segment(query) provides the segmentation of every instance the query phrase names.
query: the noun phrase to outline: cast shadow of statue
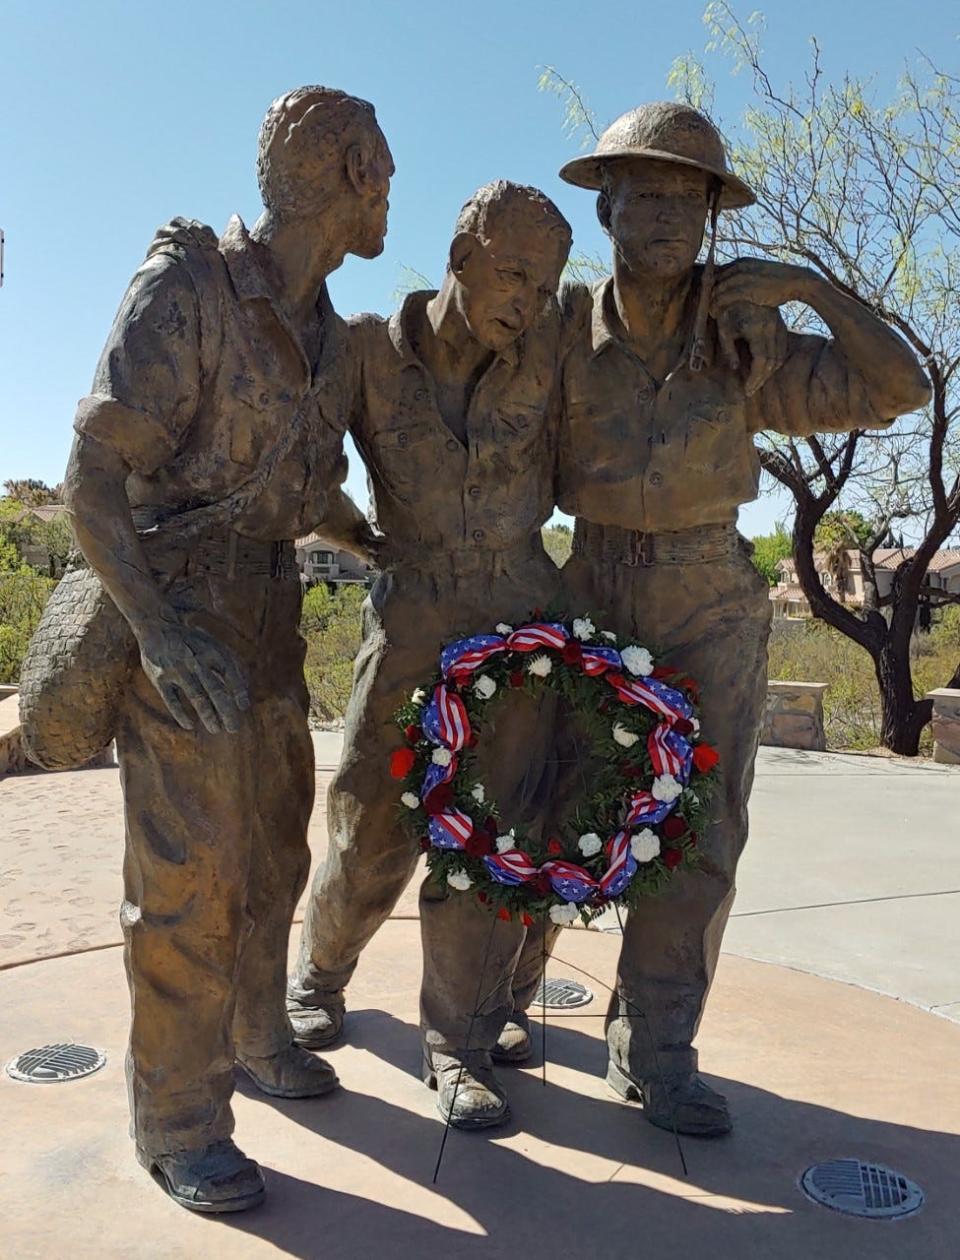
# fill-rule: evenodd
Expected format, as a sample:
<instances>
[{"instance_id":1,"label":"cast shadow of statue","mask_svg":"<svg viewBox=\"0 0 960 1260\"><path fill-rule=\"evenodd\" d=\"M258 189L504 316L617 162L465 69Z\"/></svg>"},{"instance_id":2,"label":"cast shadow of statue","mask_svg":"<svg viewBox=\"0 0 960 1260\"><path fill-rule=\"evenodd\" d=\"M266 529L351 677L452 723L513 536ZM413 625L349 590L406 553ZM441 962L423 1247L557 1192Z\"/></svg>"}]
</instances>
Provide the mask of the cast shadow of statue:
<instances>
[{"instance_id":1,"label":"cast shadow of statue","mask_svg":"<svg viewBox=\"0 0 960 1260\"><path fill-rule=\"evenodd\" d=\"M645 1123L637 1107L609 1098L588 1097L550 1080L550 1064L600 1077L606 1065L604 1044L568 1023L549 1027L547 1085L535 1073L504 1070L515 1118L511 1126L484 1134L450 1133L437 1185L430 1186L444 1127L437 1113L422 1115L369 1094L346 1091L317 1103L278 1103L244 1088L245 1095L276 1107L292 1122L447 1200L460 1227L438 1222L432 1209L400 1209L366 1198L326 1189L281 1169L268 1169L269 1202L263 1210L226 1221L232 1226L271 1241L282 1253L303 1258L366 1258L377 1245L398 1256L566 1257L596 1251L606 1257L660 1257L687 1250L693 1238L719 1255L796 1260L862 1247L873 1260L947 1260L956 1256L948 1221L931 1206L894 1229L880 1222L857 1222L808 1203L797 1187L798 1175L815 1160L851 1154L899 1167L924 1185L932 1204L940 1184L947 1199L949 1172L960 1158L960 1137L869 1119L774 1094L745 1083L711 1077L709 1081L728 1095L739 1126L732 1137L711 1142L683 1139L690 1177L685 1181L673 1136ZM350 1044L376 1054L389 1068L418 1073L419 1030L383 1012L362 1010L351 1015ZM501 1142L525 1133L538 1140L536 1159L528 1158L521 1142Z\"/></svg>"}]
</instances>

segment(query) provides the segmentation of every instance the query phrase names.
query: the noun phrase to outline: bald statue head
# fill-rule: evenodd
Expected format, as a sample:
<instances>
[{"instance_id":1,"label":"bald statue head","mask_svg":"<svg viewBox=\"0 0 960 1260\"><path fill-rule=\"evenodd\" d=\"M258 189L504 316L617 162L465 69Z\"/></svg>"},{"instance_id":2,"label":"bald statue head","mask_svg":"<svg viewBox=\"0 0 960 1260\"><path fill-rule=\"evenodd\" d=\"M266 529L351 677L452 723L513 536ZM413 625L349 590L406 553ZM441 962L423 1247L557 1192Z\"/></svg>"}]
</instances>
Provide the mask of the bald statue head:
<instances>
[{"instance_id":1,"label":"bald statue head","mask_svg":"<svg viewBox=\"0 0 960 1260\"><path fill-rule=\"evenodd\" d=\"M370 259L382 253L386 231L389 188L395 165L371 104L338 90L319 86L306 86L284 94L270 105L260 130L257 165L258 182L268 216L277 223L310 226L322 218L328 221L333 217L344 236L346 252Z\"/></svg>"},{"instance_id":2,"label":"bald statue head","mask_svg":"<svg viewBox=\"0 0 960 1260\"><path fill-rule=\"evenodd\" d=\"M447 282L454 286L454 301L473 337L489 350L500 352L533 325L555 293L572 241L571 228L553 202L537 189L501 180L479 188L460 210L449 255Z\"/></svg>"}]
</instances>

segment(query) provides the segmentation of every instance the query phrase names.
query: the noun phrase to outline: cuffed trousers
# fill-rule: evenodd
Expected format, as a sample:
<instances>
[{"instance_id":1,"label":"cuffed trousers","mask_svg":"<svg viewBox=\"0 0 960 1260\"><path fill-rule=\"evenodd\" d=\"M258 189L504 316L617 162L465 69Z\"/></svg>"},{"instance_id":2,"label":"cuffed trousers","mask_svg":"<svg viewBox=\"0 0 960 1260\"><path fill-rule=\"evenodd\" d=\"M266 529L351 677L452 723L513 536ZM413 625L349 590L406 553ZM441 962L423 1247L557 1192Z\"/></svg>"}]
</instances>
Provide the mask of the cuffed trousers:
<instances>
[{"instance_id":1,"label":"cuffed trousers","mask_svg":"<svg viewBox=\"0 0 960 1260\"><path fill-rule=\"evenodd\" d=\"M237 733L208 734L198 722L193 732L179 727L140 668L136 669L117 725L117 741L126 818L125 897L121 912L132 1013L128 1071L133 1134L138 1145L152 1155L197 1147L231 1135L234 1050L265 1057L291 1044L292 1034L284 1005L288 930L310 866L306 833L314 796L314 767L303 672L304 643L299 634L299 579L203 577L180 579L169 592L187 622L202 627L235 652L248 674L251 704Z\"/></svg>"}]
</instances>

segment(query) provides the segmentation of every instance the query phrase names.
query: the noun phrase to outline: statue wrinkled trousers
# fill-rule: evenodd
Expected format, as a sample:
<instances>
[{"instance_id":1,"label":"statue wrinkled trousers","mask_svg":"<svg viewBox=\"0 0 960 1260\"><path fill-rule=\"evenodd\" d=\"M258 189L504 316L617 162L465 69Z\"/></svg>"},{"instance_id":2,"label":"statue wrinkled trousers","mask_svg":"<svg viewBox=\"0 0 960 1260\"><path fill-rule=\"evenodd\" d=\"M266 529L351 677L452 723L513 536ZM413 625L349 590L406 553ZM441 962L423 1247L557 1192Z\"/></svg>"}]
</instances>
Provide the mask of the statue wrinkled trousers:
<instances>
[{"instance_id":1,"label":"statue wrinkled trousers","mask_svg":"<svg viewBox=\"0 0 960 1260\"><path fill-rule=\"evenodd\" d=\"M364 642L357 659L341 764L328 792L329 849L326 864L317 872L305 920L298 965L289 992L297 1003L320 1005L348 983L363 948L390 914L413 875L421 851L400 817L401 785L389 775L389 755L404 742L393 716L398 706L437 672L440 649L450 640L491 629L500 620L516 624L556 598L559 572L540 548L539 538L515 552L433 553L422 567L383 573L364 606ZM425 1038L431 1046L462 1049L478 986L478 969L493 919L472 897L426 880L421 896L421 926L424 954L422 1005ZM550 794L553 714L520 692L495 698L478 750L479 777L501 808L505 827L517 816L534 825ZM543 948L540 930L497 921L485 970L490 979L484 1017L476 1025L470 1046L493 1045L513 1010L527 1008L536 986Z\"/></svg>"},{"instance_id":2,"label":"statue wrinkled trousers","mask_svg":"<svg viewBox=\"0 0 960 1260\"><path fill-rule=\"evenodd\" d=\"M719 781L710 812L713 822L699 839L701 868L675 877L661 895L650 899L628 915L616 980L622 997L612 997L606 1026L611 1063L636 1080L696 1071L696 1053L692 1047L715 970L724 930L735 895L735 869L747 837L747 809L765 697L770 612L766 585L743 552L725 560L708 564L629 566L588 554L574 555L563 573L576 606L598 611L623 638L652 648L664 664L674 664L700 683L703 738L720 751Z\"/></svg>"},{"instance_id":3,"label":"statue wrinkled trousers","mask_svg":"<svg viewBox=\"0 0 960 1260\"><path fill-rule=\"evenodd\" d=\"M235 1048L250 1056L268 1056L292 1044L284 997L289 927L310 866L306 835L314 794L314 767L303 675L304 643L299 634L300 585L295 573L293 578L189 576L177 582L169 593L185 620L209 631L234 651L248 673L251 704L237 733L208 734L199 723L192 732L178 726L141 670L136 668L116 732L127 823L122 920L132 1011L128 1074L134 1138L142 1150L152 1155L203 1146L231 1135Z\"/></svg>"}]
</instances>

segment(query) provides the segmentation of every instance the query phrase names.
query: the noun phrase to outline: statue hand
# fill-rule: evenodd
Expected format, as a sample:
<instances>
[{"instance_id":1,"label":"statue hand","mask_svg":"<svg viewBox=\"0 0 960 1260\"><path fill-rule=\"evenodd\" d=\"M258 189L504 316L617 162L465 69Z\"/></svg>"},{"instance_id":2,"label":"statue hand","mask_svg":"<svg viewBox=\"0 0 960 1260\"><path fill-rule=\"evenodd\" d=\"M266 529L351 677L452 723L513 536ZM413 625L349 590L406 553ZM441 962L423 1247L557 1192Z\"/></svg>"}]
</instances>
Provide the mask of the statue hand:
<instances>
[{"instance_id":1,"label":"statue hand","mask_svg":"<svg viewBox=\"0 0 960 1260\"><path fill-rule=\"evenodd\" d=\"M235 732L239 729L242 712L248 709L250 703L244 671L232 652L203 630L186 626L177 621L156 620L136 629L143 669L178 724L186 730L194 729L196 715L209 733Z\"/></svg>"},{"instance_id":2,"label":"statue hand","mask_svg":"<svg viewBox=\"0 0 960 1260\"><path fill-rule=\"evenodd\" d=\"M748 397L758 391L784 363L788 355L788 333L777 309L741 301L720 308L715 315L721 350L732 370L740 371L741 363L737 342L745 344L749 355L749 366L744 387Z\"/></svg>"},{"instance_id":3,"label":"statue hand","mask_svg":"<svg viewBox=\"0 0 960 1260\"><path fill-rule=\"evenodd\" d=\"M717 313L737 303L745 302L760 306L776 308L790 301L810 302L815 289L826 282L810 269L792 264L757 258L744 258L718 269L714 283L711 302L711 313L716 319Z\"/></svg>"}]
</instances>

